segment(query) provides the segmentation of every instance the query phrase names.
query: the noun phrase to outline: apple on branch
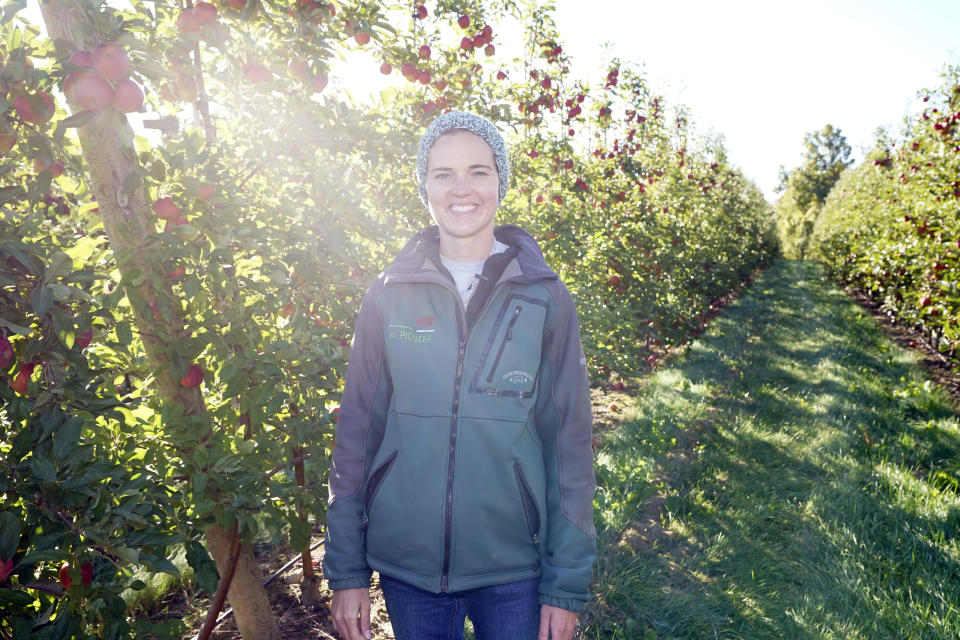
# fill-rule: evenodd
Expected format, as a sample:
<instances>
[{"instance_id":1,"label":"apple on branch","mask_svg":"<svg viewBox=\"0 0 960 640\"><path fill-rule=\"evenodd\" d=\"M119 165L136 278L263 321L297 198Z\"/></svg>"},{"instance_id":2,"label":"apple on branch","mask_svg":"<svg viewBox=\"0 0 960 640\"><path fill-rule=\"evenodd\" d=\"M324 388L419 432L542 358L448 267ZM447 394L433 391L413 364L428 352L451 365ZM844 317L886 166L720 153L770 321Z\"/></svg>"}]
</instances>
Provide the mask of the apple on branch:
<instances>
[{"instance_id":1,"label":"apple on branch","mask_svg":"<svg viewBox=\"0 0 960 640\"><path fill-rule=\"evenodd\" d=\"M42 91L37 91L35 95L29 96L23 94L17 95L14 101L14 109L23 121L35 124L41 124L50 120L55 112L55 105L52 97L48 94Z\"/></svg>"},{"instance_id":2,"label":"apple on branch","mask_svg":"<svg viewBox=\"0 0 960 640\"><path fill-rule=\"evenodd\" d=\"M125 78L117 82L112 99L112 106L123 113L137 112L142 108L144 101L144 94L138 85L129 78Z\"/></svg>"},{"instance_id":3,"label":"apple on branch","mask_svg":"<svg viewBox=\"0 0 960 640\"><path fill-rule=\"evenodd\" d=\"M74 343L77 346L82 350L89 346L93 336L93 331L91 329L76 337Z\"/></svg>"},{"instance_id":4,"label":"apple on branch","mask_svg":"<svg viewBox=\"0 0 960 640\"><path fill-rule=\"evenodd\" d=\"M216 185L210 183L206 183L198 188L197 193L197 197L201 200L206 201L210 199L215 195L216 189Z\"/></svg>"},{"instance_id":5,"label":"apple on branch","mask_svg":"<svg viewBox=\"0 0 960 640\"><path fill-rule=\"evenodd\" d=\"M113 43L102 43L94 49L91 56L91 65L94 71L106 80L116 82L126 77L129 73L129 60L126 52L120 45Z\"/></svg>"},{"instance_id":6,"label":"apple on branch","mask_svg":"<svg viewBox=\"0 0 960 640\"><path fill-rule=\"evenodd\" d=\"M39 173L46 171L51 171L52 178L56 178L63 174L65 167L61 162L55 161L48 164L40 162L38 159L35 163L35 170Z\"/></svg>"},{"instance_id":7,"label":"apple on branch","mask_svg":"<svg viewBox=\"0 0 960 640\"><path fill-rule=\"evenodd\" d=\"M81 70L70 73L65 80L63 86L63 91L67 98L83 110L98 112L104 110L112 104L114 96L114 92L109 83L103 77L92 71Z\"/></svg>"},{"instance_id":8,"label":"apple on branch","mask_svg":"<svg viewBox=\"0 0 960 640\"><path fill-rule=\"evenodd\" d=\"M70 572L71 567L69 562L64 562L59 569L58 574L59 581L65 590L69 590L72 584L72 579Z\"/></svg>"},{"instance_id":9,"label":"apple on branch","mask_svg":"<svg viewBox=\"0 0 960 640\"><path fill-rule=\"evenodd\" d=\"M199 386L204 378L204 371L198 364L191 364L187 373L180 381L180 384L184 387L190 388Z\"/></svg>"},{"instance_id":10,"label":"apple on branch","mask_svg":"<svg viewBox=\"0 0 960 640\"><path fill-rule=\"evenodd\" d=\"M165 220L175 220L181 217L181 210L173 201L170 197L164 197L157 200L154 204L154 209L158 217Z\"/></svg>"},{"instance_id":11,"label":"apple on branch","mask_svg":"<svg viewBox=\"0 0 960 640\"><path fill-rule=\"evenodd\" d=\"M71 55L69 59L70 64L77 67L84 67L88 68L92 66L92 55L90 51L84 50L78 50Z\"/></svg>"}]
</instances>

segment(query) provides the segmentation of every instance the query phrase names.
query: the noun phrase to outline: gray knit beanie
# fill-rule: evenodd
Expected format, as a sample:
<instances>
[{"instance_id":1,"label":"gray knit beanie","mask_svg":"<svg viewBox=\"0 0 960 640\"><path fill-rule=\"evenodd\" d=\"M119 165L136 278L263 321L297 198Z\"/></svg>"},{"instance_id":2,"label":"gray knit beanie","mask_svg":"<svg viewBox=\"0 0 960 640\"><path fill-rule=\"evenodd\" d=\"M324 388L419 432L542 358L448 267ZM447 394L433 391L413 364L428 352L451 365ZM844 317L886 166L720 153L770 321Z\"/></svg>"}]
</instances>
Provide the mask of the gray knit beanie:
<instances>
[{"instance_id":1,"label":"gray knit beanie","mask_svg":"<svg viewBox=\"0 0 960 640\"><path fill-rule=\"evenodd\" d=\"M417 159L417 178L420 197L425 206L429 206L426 193L425 181L427 170L427 160L430 149L440 136L452 130L461 129L471 132L482 138L492 149L495 159L499 180L499 204L505 196L508 188L510 169L504 141L494 124L482 117L471 112L451 111L436 118L428 127L421 137L418 148Z\"/></svg>"}]
</instances>

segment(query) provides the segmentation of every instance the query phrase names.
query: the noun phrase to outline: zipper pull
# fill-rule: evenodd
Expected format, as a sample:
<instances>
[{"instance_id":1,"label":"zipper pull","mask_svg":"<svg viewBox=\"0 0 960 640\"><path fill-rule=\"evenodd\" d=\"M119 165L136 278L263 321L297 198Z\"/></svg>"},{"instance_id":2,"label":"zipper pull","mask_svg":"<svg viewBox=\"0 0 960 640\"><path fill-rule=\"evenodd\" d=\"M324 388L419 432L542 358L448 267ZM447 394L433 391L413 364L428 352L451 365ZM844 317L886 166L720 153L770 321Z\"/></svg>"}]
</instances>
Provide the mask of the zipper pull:
<instances>
[{"instance_id":1,"label":"zipper pull","mask_svg":"<svg viewBox=\"0 0 960 640\"><path fill-rule=\"evenodd\" d=\"M506 334L506 340L511 340L513 327L519 316L521 312L521 306L518 305L515 309L513 316L508 326Z\"/></svg>"}]
</instances>

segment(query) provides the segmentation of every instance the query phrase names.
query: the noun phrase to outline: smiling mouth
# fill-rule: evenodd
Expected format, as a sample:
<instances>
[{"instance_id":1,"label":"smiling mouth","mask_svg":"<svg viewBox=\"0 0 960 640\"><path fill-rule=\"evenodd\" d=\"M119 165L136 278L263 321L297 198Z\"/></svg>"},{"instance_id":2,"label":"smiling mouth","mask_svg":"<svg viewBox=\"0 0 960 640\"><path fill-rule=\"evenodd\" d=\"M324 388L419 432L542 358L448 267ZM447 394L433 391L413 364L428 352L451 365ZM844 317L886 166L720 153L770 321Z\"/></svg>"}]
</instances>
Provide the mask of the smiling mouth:
<instances>
[{"instance_id":1,"label":"smiling mouth","mask_svg":"<svg viewBox=\"0 0 960 640\"><path fill-rule=\"evenodd\" d=\"M451 205L449 208L450 211L454 213L465 213L473 211L477 209L477 205L470 204L468 205Z\"/></svg>"}]
</instances>

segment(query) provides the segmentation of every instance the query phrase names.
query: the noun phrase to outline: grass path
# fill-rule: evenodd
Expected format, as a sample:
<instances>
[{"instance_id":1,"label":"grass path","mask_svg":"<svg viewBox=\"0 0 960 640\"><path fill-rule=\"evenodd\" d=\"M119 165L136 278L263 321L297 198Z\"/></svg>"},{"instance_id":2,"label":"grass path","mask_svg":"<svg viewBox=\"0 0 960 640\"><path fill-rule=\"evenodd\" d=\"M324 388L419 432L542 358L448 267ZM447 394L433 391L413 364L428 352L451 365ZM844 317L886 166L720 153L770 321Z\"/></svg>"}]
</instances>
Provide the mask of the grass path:
<instances>
[{"instance_id":1,"label":"grass path","mask_svg":"<svg viewBox=\"0 0 960 640\"><path fill-rule=\"evenodd\" d=\"M783 260L774 264L716 319L689 352L645 380L621 427L601 435L597 455L599 560L595 599L584 616L584 638L717 638L960 639L960 420L949 397L924 377L913 356L888 340L871 317L825 281L816 264Z\"/></svg>"}]
</instances>

